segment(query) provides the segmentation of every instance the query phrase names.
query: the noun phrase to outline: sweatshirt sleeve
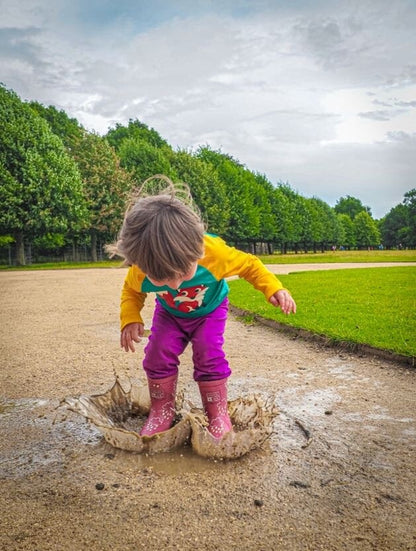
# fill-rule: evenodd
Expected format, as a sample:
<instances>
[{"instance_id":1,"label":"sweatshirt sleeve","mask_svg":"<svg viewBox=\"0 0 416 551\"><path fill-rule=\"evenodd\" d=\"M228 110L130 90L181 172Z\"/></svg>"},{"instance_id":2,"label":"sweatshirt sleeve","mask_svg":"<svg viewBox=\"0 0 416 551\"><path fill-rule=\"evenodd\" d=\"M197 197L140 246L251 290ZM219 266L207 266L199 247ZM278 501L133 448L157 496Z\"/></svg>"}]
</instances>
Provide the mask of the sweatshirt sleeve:
<instances>
[{"instance_id":1,"label":"sweatshirt sleeve","mask_svg":"<svg viewBox=\"0 0 416 551\"><path fill-rule=\"evenodd\" d=\"M120 313L121 330L127 325L131 323L143 323L143 321L140 313L144 305L147 294L141 291L142 283L145 275L135 266L131 266L129 269L123 285L121 296Z\"/></svg>"},{"instance_id":2,"label":"sweatshirt sleeve","mask_svg":"<svg viewBox=\"0 0 416 551\"><path fill-rule=\"evenodd\" d=\"M208 236L206 240L206 255L204 259L210 264L210 269L217 279L238 275L246 280L258 290L264 294L267 300L275 293L284 288L279 279L265 267L263 263L254 255L246 253L228 245L219 237Z\"/></svg>"}]
</instances>

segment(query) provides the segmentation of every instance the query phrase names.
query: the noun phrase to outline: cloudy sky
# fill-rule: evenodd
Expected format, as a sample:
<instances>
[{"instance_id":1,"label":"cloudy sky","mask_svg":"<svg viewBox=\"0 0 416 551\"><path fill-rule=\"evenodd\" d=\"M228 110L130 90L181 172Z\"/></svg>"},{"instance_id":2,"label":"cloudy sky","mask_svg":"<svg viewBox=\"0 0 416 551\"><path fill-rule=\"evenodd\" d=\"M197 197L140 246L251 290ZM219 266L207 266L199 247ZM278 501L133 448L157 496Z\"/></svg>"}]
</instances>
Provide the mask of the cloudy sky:
<instances>
[{"instance_id":1,"label":"cloudy sky","mask_svg":"<svg viewBox=\"0 0 416 551\"><path fill-rule=\"evenodd\" d=\"M233 156L249 168L265 174L273 182L287 182L304 197L317 196L333 206L341 196L352 195L370 207L375 218L380 218L403 200L403 194L416 186L416 0L0 0L0 81L17 92L21 98L51 104L77 118L86 128L105 133L110 126L136 118L157 130L174 148L192 148L207 144Z\"/></svg>"}]
</instances>

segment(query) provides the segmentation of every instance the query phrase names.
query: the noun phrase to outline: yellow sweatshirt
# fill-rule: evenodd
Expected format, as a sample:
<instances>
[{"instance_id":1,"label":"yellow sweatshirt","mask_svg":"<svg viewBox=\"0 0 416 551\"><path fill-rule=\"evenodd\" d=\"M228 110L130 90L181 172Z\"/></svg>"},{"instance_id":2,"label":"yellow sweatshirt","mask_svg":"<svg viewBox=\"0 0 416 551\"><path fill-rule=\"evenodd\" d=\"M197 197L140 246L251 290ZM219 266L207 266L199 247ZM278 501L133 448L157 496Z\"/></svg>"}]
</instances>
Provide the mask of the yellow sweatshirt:
<instances>
[{"instance_id":1,"label":"yellow sweatshirt","mask_svg":"<svg viewBox=\"0 0 416 551\"><path fill-rule=\"evenodd\" d=\"M243 278L264 294L267 300L283 286L276 276L270 272L256 256L245 253L227 245L221 238L207 233L204 237L204 256L198 260L198 265L195 275L191 280L185 281L180 289L172 289L167 286L158 287L152 284L143 272L138 267L134 265L129 268L122 291L121 300L121 329L128 324L135 322L143 323L140 313L143 307L147 293L156 293L157 299L166 310L178 317L198 317L208 314L218 307L227 295L229 288L225 278L235 276Z\"/></svg>"}]
</instances>

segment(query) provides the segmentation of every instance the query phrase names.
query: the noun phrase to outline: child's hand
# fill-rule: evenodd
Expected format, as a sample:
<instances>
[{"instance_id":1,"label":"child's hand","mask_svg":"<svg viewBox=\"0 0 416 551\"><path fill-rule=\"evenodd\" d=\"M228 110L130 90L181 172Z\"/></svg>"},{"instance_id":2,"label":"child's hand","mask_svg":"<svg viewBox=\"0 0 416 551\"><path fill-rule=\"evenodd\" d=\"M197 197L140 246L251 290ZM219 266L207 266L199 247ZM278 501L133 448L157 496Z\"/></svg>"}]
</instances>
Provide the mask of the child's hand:
<instances>
[{"instance_id":1,"label":"child's hand","mask_svg":"<svg viewBox=\"0 0 416 551\"><path fill-rule=\"evenodd\" d=\"M130 351L135 352L134 342L139 343L144 333L144 325L140 323L131 323L126 325L121 332L120 339L120 343L121 347L125 349L126 352Z\"/></svg>"},{"instance_id":2,"label":"child's hand","mask_svg":"<svg viewBox=\"0 0 416 551\"><path fill-rule=\"evenodd\" d=\"M280 290L270 297L269 302L274 306L279 306L284 314L296 313L296 304L289 292L285 290Z\"/></svg>"}]
</instances>

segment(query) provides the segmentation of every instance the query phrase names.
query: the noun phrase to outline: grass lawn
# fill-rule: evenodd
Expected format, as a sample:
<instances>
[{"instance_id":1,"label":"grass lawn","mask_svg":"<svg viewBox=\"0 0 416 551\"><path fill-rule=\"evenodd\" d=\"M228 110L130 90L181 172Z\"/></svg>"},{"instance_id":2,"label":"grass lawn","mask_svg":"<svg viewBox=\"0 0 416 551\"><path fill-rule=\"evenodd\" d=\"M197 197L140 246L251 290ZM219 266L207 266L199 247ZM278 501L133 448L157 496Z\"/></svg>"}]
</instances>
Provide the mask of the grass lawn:
<instances>
[{"instance_id":1,"label":"grass lawn","mask_svg":"<svg viewBox=\"0 0 416 551\"><path fill-rule=\"evenodd\" d=\"M326 336L336 341L365 344L378 348L409 356L416 356L416 267L372 268L301 272L278 277L291 292L297 303L298 311L296 315L285 316L266 302L264 296L243 280L230 281L230 300L233 305L264 317Z\"/></svg>"}]
</instances>

